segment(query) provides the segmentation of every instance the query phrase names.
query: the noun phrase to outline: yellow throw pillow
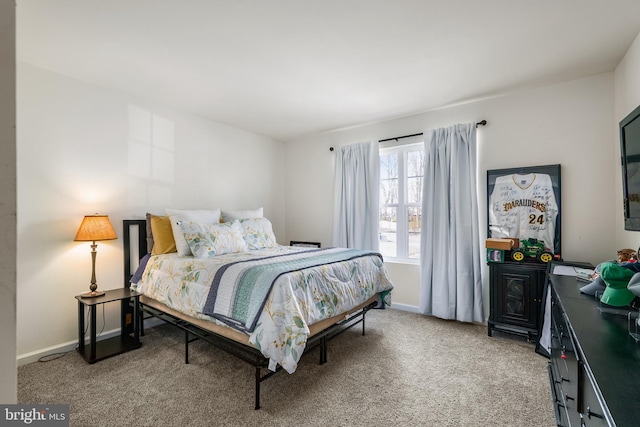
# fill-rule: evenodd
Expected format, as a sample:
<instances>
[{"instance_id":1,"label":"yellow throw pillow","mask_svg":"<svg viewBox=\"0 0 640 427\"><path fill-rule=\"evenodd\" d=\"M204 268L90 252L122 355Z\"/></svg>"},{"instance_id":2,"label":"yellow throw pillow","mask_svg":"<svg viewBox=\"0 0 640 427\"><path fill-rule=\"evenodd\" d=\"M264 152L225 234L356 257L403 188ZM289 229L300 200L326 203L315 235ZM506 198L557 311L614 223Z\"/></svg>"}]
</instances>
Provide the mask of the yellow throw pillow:
<instances>
[{"instance_id":1,"label":"yellow throw pillow","mask_svg":"<svg viewBox=\"0 0 640 427\"><path fill-rule=\"evenodd\" d=\"M177 252L175 241L173 235L170 219L168 216L161 216L151 215L151 227L154 243L151 254L154 255L165 254Z\"/></svg>"}]
</instances>

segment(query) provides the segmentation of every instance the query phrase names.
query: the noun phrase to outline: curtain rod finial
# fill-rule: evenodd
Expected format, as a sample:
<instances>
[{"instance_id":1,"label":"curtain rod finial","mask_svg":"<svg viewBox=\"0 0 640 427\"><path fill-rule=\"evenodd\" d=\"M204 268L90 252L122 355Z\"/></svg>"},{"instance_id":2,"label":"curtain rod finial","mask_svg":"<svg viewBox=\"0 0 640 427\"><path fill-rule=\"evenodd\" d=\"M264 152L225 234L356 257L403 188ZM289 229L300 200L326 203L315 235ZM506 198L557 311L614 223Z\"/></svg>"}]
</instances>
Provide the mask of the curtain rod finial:
<instances>
[{"instance_id":1,"label":"curtain rod finial","mask_svg":"<svg viewBox=\"0 0 640 427\"><path fill-rule=\"evenodd\" d=\"M488 123L487 122L486 120L482 120L476 123L476 129L479 126L484 126Z\"/></svg>"},{"instance_id":2,"label":"curtain rod finial","mask_svg":"<svg viewBox=\"0 0 640 427\"><path fill-rule=\"evenodd\" d=\"M334 147L330 147L329 150L330 151L334 151Z\"/></svg>"}]
</instances>

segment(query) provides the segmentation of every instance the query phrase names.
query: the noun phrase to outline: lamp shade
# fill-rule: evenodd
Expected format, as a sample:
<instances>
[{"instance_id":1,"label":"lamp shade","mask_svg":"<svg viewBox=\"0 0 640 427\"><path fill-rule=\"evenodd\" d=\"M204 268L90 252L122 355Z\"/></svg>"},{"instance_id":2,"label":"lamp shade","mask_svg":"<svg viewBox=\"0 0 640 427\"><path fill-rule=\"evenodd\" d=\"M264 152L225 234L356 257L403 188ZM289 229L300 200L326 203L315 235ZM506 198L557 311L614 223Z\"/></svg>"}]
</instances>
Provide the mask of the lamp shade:
<instances>
[{"instance_id":1,"label":"lamp shade","mask_svg":"<svg viewBox=\"0 0 640 427\"><path fill-rule=\"evenodd\" d=\"M117 239L117 236L107 215L99 215L89 215L85 216L80 226L74 239L74 241L96 241Z\"/></svg>"}]
</instances>

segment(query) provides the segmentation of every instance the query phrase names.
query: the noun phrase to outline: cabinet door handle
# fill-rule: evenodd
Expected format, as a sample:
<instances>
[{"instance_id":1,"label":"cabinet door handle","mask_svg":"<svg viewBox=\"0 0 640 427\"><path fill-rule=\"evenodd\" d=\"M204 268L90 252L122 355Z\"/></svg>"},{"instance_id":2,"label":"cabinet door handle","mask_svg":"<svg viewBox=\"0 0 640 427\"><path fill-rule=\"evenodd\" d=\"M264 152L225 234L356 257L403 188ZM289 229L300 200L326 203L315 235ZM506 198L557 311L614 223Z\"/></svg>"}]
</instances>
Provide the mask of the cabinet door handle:
<instances>
[{"instance_id":1,"label":"cabinet door handle","mask_svg":"<svg viewBox=\"0 0 640 427\"><path fill-rule=\"evenodd\" d=\"M570 353L574 351L571 349L567 349L566 346L562 346L561 353L561 357L562 359L566 359L567 358L566 353L568 352Z\"/></svg>"},{"instance_id":2,"label":"cabinet door handle","mask_svg":"<svg viewBox=\"0 0 640 427\"><path fill-rule=\"evenodd\" d=\"M587 415L590 419L592 416L600 419L604 419L604 416L593 412L591 411L589 405L587 408Z\"/></svg>"}]
</instances>

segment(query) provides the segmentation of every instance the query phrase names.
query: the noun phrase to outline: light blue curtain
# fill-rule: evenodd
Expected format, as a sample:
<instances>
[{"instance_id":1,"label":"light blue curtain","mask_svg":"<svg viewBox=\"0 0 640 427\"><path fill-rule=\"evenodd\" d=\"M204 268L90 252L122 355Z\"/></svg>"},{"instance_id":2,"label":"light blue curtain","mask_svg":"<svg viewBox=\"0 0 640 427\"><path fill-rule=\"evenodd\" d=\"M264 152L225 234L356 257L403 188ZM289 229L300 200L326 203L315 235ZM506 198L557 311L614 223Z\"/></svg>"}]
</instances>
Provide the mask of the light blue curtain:
<instances>
[{"instance_id":1,"label":"light blue curtain","mask_svg":"<svg viewBox=\"0 0 640 427\"><path fill-rule=\"evenodd\" d=\"M425 176L423 188L423 220L421 238L420 309L426 315L466 322L484 322L482 292L476 169L476 131L475 124L470 123L432 130L425 131Z\"/></svg>"},{"instance_id":2,"label":"light blue curtain","mask_svg":"<svg viewBox=\"0 0 640 427\"><path fill-rule=\"evenodd\" d=\"M378 250L379 246L378 233L379 205L379 144L377 140L371 142L355 144L340 147L336 150L334 192L334 209L332 245L338 247Z\"/></svg>"}]
</instances>

